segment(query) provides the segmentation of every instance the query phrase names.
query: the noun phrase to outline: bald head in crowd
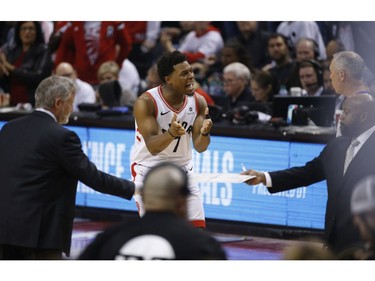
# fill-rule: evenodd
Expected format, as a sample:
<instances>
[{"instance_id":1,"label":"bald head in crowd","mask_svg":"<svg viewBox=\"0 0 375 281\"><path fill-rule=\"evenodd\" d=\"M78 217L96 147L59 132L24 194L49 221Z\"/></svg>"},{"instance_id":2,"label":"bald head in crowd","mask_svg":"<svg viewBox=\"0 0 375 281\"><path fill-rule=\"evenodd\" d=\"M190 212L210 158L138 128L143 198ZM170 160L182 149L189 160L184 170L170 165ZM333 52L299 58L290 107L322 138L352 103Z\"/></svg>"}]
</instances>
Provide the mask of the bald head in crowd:
<instances>
[{"instance_id":1,"label":"bald head in crowd","mask_svg":"<svg viewBox=\"0 0 375 281\"><path fill-rule=\"evenodd\" d=\"M186 217L187 213L187 197L190 193L188 186L188 178L186 173L176 165L168 163L163 163L154 167L147 173L142 190L143 200L145 211L162 211L171 211L182 217Z\"/></svg>"},{"instance_id":2,"label":"bald head in crowd","mask_svg":"<svg viewBox=\"0 0 375 281\"><path fill-rule=\"evenodd\" d=\"M58 64L55 70L55 74L59 76L68 77L66 78L76 79L77 77L76 72L71 64L66 62L60 62L62 63Z\"/></svg>"}]
</instances>

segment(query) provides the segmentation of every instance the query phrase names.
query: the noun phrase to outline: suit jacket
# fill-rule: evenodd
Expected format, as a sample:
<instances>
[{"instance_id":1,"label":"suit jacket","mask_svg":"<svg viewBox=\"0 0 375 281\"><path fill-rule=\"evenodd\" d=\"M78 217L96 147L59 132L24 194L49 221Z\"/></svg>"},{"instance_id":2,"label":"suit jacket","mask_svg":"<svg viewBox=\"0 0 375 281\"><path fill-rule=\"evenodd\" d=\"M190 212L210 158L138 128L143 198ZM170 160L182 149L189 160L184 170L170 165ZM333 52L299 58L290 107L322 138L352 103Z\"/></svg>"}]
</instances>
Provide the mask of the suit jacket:
<instances>
[{"instance_id":1,"label":"suit jacket","mask_svg":"<svg viewBox=\"0 0 375 281\"><path fill-rule=\"evenodd\" d=\"M315 158L304 166L269 173L272 179L272 186L268 191L272 193L278 192L312 184L327 179L328 198L326 208L324 238L327 245L334 253L338 253L354 245L362 242L358 231L352 220L350 205L351 196L353 189L358 182L366 176L375 174L375 166L372 160L375 159L375 134L372 134L368 140L363 145L351 162L344 176L343 171L347 148L350 145L351 139L347 137L339 137L332 140L328 143L319 156Z\"/></svg>"},{"instance_id":2,"label":"suit jacket","mask_svg":"<svg viewBox=\"0 0 375 281\"><path fill-rule=\"evenodd\" d=\"M115 177L100 171L96 167L82 151L79 137L73 132L55 122L46 112L35 111L29 115L15 119L5 124L0 132L0 244L5 244L35 248L60 249L69 256L74 215L76 191L78 180L98 191L131 200L135 187L133 182Z\"/></svg>"}]
</instances>

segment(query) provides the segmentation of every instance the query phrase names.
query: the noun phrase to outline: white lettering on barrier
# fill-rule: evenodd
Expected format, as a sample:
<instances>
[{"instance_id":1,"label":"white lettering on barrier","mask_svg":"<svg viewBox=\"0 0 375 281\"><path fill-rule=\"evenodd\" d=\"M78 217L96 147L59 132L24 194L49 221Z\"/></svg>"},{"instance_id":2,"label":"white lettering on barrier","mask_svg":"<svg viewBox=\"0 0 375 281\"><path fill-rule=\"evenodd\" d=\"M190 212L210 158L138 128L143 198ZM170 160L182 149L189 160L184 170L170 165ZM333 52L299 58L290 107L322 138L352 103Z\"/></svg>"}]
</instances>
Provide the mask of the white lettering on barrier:
<instances>
[{"instance_id":1,"label":"white lettering on barrier","mask_svg":"<svg viewBox=\"0 0 375 281\"><path fill-rule=\"evenodd\" d=\"M306 197L306 187L302 187L285 191L272 194L268 192L267 187L262 184L257 184L259 185L254 185L252 188L252 193L257 195L274 196L292 198L301 199L305 199Z\"/></svg>"},{"instance_id":2,"label":"white lettering on barrier","mask_svg":"<svg viewBox=\"0 0 375 281\"><path fill-rule=\"evenodd\" d=\"M123 164L123 156L126 151L126 146L124 143L102 142L89 141L82 143L82 148L84 152L96 166L98 169L121 178L125 178L124 171L125 173L125 168ZM89 194L97 193L96 191L79 182L77 191L84 193L91 193Z\"/></svg>"},{"instance_id":3,"label":"white lettering on barrier","mask_svg":"<svg viewBox=\"0 0 375 281\"><path fill-rule=\"evenodd\" d=\"M233 172L234 166L234 160L233 153L229 151L224 152L222 157L220 157L220 153L218 150L210 151L209 150L201 154L193 152L193 159L194 169L195 173L218 173L216 172L228 173ZM200 183L199 185L202 197L203 203L210 205L216 205L229 206L232 201L232 194L233 192L231 183L207 183ZM218 170L221 165L222 170L220 171Z\"/></svg>"}]
</instances>

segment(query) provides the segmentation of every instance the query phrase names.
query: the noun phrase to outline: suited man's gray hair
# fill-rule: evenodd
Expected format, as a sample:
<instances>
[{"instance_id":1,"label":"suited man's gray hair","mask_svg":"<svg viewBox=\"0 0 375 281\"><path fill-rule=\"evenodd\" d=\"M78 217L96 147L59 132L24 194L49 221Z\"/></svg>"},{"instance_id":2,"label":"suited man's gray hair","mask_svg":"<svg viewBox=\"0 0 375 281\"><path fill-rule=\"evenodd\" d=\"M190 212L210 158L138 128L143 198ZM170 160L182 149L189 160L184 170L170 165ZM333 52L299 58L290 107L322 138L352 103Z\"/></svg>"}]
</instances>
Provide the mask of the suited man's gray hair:
<instances>
[{"instance_id":1,"label":"suited man's gray hair","mask_svg":"<svg viewBox=\"0 0 375 281\"><path fill-rule=\"evenodd\" d=\"M38 86L36 90L35 97L35 108L43 108L49 110L52 108L57 98L64 100L64 101L68 99L70 94L76 90L75 85L72 79L60 76L54 75L44 79Z\"/></svg>"},{"instance_id":2,"label":"suited man's gray hair","mask_svg":"<svg viewBox=\"0 0 375 281\"><path fill-rule=\"evenodd\" d=\"M363 77L365 69L365 63L362 57L358 54L352 51L340 51L342 52L335 53L332 60L335 64L335 69L338 70L345 70L352 80L361 80Z\"/></svg>"}]
</instances>

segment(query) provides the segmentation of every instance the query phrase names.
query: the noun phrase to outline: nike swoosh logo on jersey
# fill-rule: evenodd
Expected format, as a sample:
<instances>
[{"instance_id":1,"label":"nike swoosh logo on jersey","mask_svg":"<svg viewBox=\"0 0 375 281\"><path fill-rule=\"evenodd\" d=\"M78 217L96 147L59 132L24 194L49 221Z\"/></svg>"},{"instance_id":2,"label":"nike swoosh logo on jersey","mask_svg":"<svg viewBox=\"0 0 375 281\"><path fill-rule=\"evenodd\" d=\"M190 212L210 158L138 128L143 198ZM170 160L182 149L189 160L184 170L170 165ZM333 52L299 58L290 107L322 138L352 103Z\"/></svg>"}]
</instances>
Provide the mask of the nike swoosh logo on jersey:
<instances>
[{"instance_id":1,"label":"nike swoosh logo on jersey","mask_svg":"<svg viewBox=\"0 0 375 281\"><path fill-rule=\"evenodd\" d=\"M168 112L161 112L161 114L162 116L169 113L171 111L166 111Z\"/></svg>"}]
</instances>

